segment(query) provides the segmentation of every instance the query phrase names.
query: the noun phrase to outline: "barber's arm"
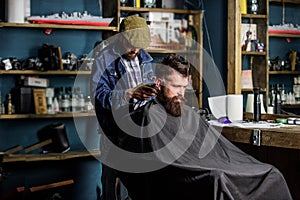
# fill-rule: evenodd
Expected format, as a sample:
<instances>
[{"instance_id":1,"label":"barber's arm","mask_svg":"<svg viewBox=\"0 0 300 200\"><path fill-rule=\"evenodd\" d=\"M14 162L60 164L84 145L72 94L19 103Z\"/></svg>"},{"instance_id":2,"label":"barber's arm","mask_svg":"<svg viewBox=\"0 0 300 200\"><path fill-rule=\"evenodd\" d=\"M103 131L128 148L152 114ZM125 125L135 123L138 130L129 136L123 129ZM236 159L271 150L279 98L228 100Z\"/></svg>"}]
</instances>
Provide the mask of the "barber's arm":
<instances>
[{"instance_id":1,"label":"barber's arm","mask_svg":"<svg viewBox=\"0 0 300 200\"><path fill-rule=\"evenodd\" d=\"M134 88L124 89L117 87L113 84L111 84L120 81L115 70L115 62L112 62L110 66L106 66L105 62L105 58L101 57L95 60L95 66L96 66L93 70L92 84L91 85L92 94L94 94L95 101L96 101L100 104L103 109L111 110L112 104L114 108L117 108L128 103L130 99L134 98L138 100L144 100L149 98L157 93L156 89L154 89L153 85L149 84L141 84Z\"/></svg>"},{"instance_id":2,"label":"barber's arm","mask_svg":"<svg viewBox=\"0 0 300 200\"><path fill-rule=\"evenodd\" d=\"M114 102L114 106L118 107L126 103L126 101L124 97L125 95L125 90L120 90L115 89L115 85L112 85L112 82L116 82L118 78L117 77L115 73L112 72L115 70L110 70L115 68L115 65L107 66L106 65L103 57L100 58L95 59L95 67L93 68L92 79L91 87L91 91L94 96L94 101L97 101L99 106L100 104L103 109L111 110L112 105L112 101Z\"/></svg>"}]
</instances>

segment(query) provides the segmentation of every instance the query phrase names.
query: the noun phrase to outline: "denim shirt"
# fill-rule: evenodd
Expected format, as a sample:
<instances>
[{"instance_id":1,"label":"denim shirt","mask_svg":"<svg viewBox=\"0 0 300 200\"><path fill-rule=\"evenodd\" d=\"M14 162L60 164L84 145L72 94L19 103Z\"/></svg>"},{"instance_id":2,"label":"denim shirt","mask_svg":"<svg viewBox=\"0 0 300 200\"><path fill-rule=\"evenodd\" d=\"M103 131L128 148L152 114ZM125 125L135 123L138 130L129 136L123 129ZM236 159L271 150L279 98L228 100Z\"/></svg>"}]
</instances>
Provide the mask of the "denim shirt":
<instances>
[{"instance_id":1,"label":"denim shirt","mask_svg":"<svg viewBox=\"0 0 300 200\"><path fill-rule=\"evenodd\" d=\"M125 90L129 89L127 73L123 62L121 58L121 54L119 53L118 48L114 48L114 45L110 45L103 49L98 55L95 59L94 66L92 70L91 92L94 102L96 114L101 127L110 124L111 112L112 109L117 109L124 105L128 104L125 98ZM138 56L140 63L141 70L143 83L153 83L155 77L154 74L151 61L154 59L146 52L142 48Z\"/></svg>"}]
</instances>

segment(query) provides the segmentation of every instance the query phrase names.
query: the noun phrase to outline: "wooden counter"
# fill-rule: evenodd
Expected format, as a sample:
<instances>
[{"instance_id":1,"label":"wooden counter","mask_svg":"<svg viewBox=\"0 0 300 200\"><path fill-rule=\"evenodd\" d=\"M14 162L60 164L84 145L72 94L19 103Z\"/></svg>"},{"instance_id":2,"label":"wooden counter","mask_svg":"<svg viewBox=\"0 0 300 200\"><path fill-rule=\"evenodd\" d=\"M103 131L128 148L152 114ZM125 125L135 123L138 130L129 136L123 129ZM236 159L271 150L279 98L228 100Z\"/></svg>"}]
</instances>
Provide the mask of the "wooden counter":
<instances>
[{"instance_id":1,"label":"wooden counter","mask_svg":"<svg viewBox=\"0 0 300 200\"><path fill-rule=\"evenodd\" d=\"M261 145L259 146L253 145L252 142L253 128L225 127L224 126L222 130L222 134L229 140L242 150L250 155L263 162L271 164L278 168L284 176L291 192L293 199L300 200L300 189L299 191L300 180L300 125L294 125L289 127L279 128L271 128L265 129L259 128L261 131ZM273 120L277 118L283 118L288 117L281 115L263 115L261 119L265 120L269 119ZM243 118L246 119L251 119L251 115L249 118Z\"/></svg>"},{"instance_id":2,"label":"wooden counter","mask_svg":"<svg viewBox=\"0 0 300 200\"><path fill-rule=\"evenodd\" d=\"M290 126L282 128L278 128L258 129L261 130L261 146L279 147L286 148L296 149L300 149L300 125L292 125L294 126ZM222 131L222 134L228 139L233 142L252 144L251 140L252 136L252 130L254 130L249 128L229 127L224 127Z\"/></svg>"}]
</instances>

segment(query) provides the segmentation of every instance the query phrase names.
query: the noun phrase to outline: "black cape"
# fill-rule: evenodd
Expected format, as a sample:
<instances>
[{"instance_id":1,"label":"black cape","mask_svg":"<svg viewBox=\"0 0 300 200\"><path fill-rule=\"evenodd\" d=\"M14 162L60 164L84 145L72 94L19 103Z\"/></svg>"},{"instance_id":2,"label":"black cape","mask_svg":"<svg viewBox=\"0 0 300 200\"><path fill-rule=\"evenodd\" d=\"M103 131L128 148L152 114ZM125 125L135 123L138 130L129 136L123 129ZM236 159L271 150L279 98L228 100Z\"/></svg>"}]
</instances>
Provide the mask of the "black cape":
<instances>
[{"instance_id":1,"label":"black cape","mask_svg":"<svg viewBox=\"0 0 300 200\"><path fill-rule=\"evenodd\" d=\"M250 199L265 200L287 200L292 199L285 180L283 176L278 169L271 165L259 161L242 151L221 135L219 129L211 126L208 122L187 105L182 117L174 117L168 114L161 105L154 100L146 105L133 111L126 107L121 109L117 113L118 117L116 119L117 123L113 126L114 130L118 137L117 146L127 152L132 152L134 156L119 155L117 157L106 155L118 170L119 177L128 190L130 197L134 200L157 200L161 199L180 200L230 200L246 200Z\"/></svg>"}]
</instances>

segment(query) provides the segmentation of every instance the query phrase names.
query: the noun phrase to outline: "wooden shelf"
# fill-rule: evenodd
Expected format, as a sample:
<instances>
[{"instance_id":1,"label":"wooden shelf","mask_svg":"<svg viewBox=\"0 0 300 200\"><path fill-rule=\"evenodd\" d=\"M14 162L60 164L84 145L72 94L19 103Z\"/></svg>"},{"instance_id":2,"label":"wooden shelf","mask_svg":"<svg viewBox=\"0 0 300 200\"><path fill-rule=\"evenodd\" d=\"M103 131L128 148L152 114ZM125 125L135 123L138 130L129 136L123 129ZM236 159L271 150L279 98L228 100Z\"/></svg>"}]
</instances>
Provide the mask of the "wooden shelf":
<instances>
[{"instance_id":1,"label":"wooden shelf","mask_svg":"<svg viewBox=\"0 0 300 200\"><path fill-rule=\"evenodd\" d=\"M46 71L28 70L0 70L0 75L90 75L91 73L91 71L70 71L52 70Z\"/></svg>"},{"instance_id":2,"label":"wooden shelf","mask_svg":"<svg viewBox=\"0 0 300 200\"><path fill-rule=\"evenodd\" d=\"M269 33L269 37L277 37L292 38L300 38L300 34L285 34L273 33Z\"/></svg>"},{"instance_id":3,"label":"wooden shelf","mask_svg":"<svg viewBox=\"0 0 300 200\"><path fill-rule=\"evenodd\" d=\"M158 49L146 49L147 52L150 53L166 54L174 53L179 54L188 54L192 53L194 54L199 53L199 51L193 50L176 50L160 49L162 50Z\"/></svg>"},{"instance_id":4,"label":"wooden shelf","mask_svg":"<svg viewBox=\"0 0 300 200\"><path fill-rule=\"evenodd\" d=\"M95 26L77 25L68 25L50 24L40 24L22 23L12 23L0 22L0 27L4 27L19 28L43 28L62 29L70 29L89 30L104 30L113 31L117 31L117 27L105 26Z\"/></svg>"},{"instance_id":5,"label":"wooden shelf","mask_svg":"<svg viewBox=\"0 0 300 200\"><path fill-rule=\"evenodd\" d=\"M248 51L250 52L246 51L242 51L242 55L246 55L257 56L264 56L268 53L264 52L260 52Z\"/></svg>"},{"instance_id":6,"label":"wooden shelf","mask_svg":"<svg viewBox=\"0 0 300 200\"><path fill-rule=\"evenodd\" d=\"M257 14L242 14L242 16L241 14L242 18L257 19L268 19L268 16L267 15Z\"/></svg>"},{"instance_id":7,"label":"wooden shelf","mask_svg":"<svg viewBox=\"0 0 300 200\"><path fill-rule=\"evenodd\" d=\"M196 14L201 12L203 11L193 10L176 9L157 8L141 8L129 7L125 6L125 7L120 6L120 11L129 12L165 12L179 14Z\"/></svg>"},{"instance_id":8,"label":"wooden shelf","mask_svg":"<svg viewBox=\"0 0 300 200\"><path fill-rule=\"evenodd\" d=\"M26 118L33 119L51 118L69 118L86 117L91 117L95 116L95 112L93 111L89 112L73 112L75 113L70 112L66 113L50 114L38 114L40 115L34 114L20 114L4 115L0 115L0 119L28 119Z\"/></svg>"},{"instance_id":9,"label":"wooden shelf","mask_svg":"<svg viewBox=\"0 0 300 200\"><path fill-rule=\"evenodd\" d=\"M93 156L99 157L100 155L100 151L98 150L78 150L76 151L71 151L64 153L59 153L39 154L12 154L4 155L3 159L3 163L20 162L49 161L58 161L76 158L88 157Z\"/></svg>"},{"instance_id":10,"label":"wooden shelf","mask_svg":"<svg viewBox=\"0 0 300 200\"><path fill-rule=\"evenodd\" d=\"M299 75L300 73L300 71L269 71L269 75Z\"/></svg>"},{"instance_id":11,"label":"wooden shelf","mask_svg":"<svg viewBox=\"0 0 300 200\"><path fill-rule=\"evenodd\" d=\"M242 88L241 91L246 93L249 92L253 92L253 88ZM266 91L266 88L260 88L260 92L263 93L267 92Z\"/></svg>"}]
</instances>

